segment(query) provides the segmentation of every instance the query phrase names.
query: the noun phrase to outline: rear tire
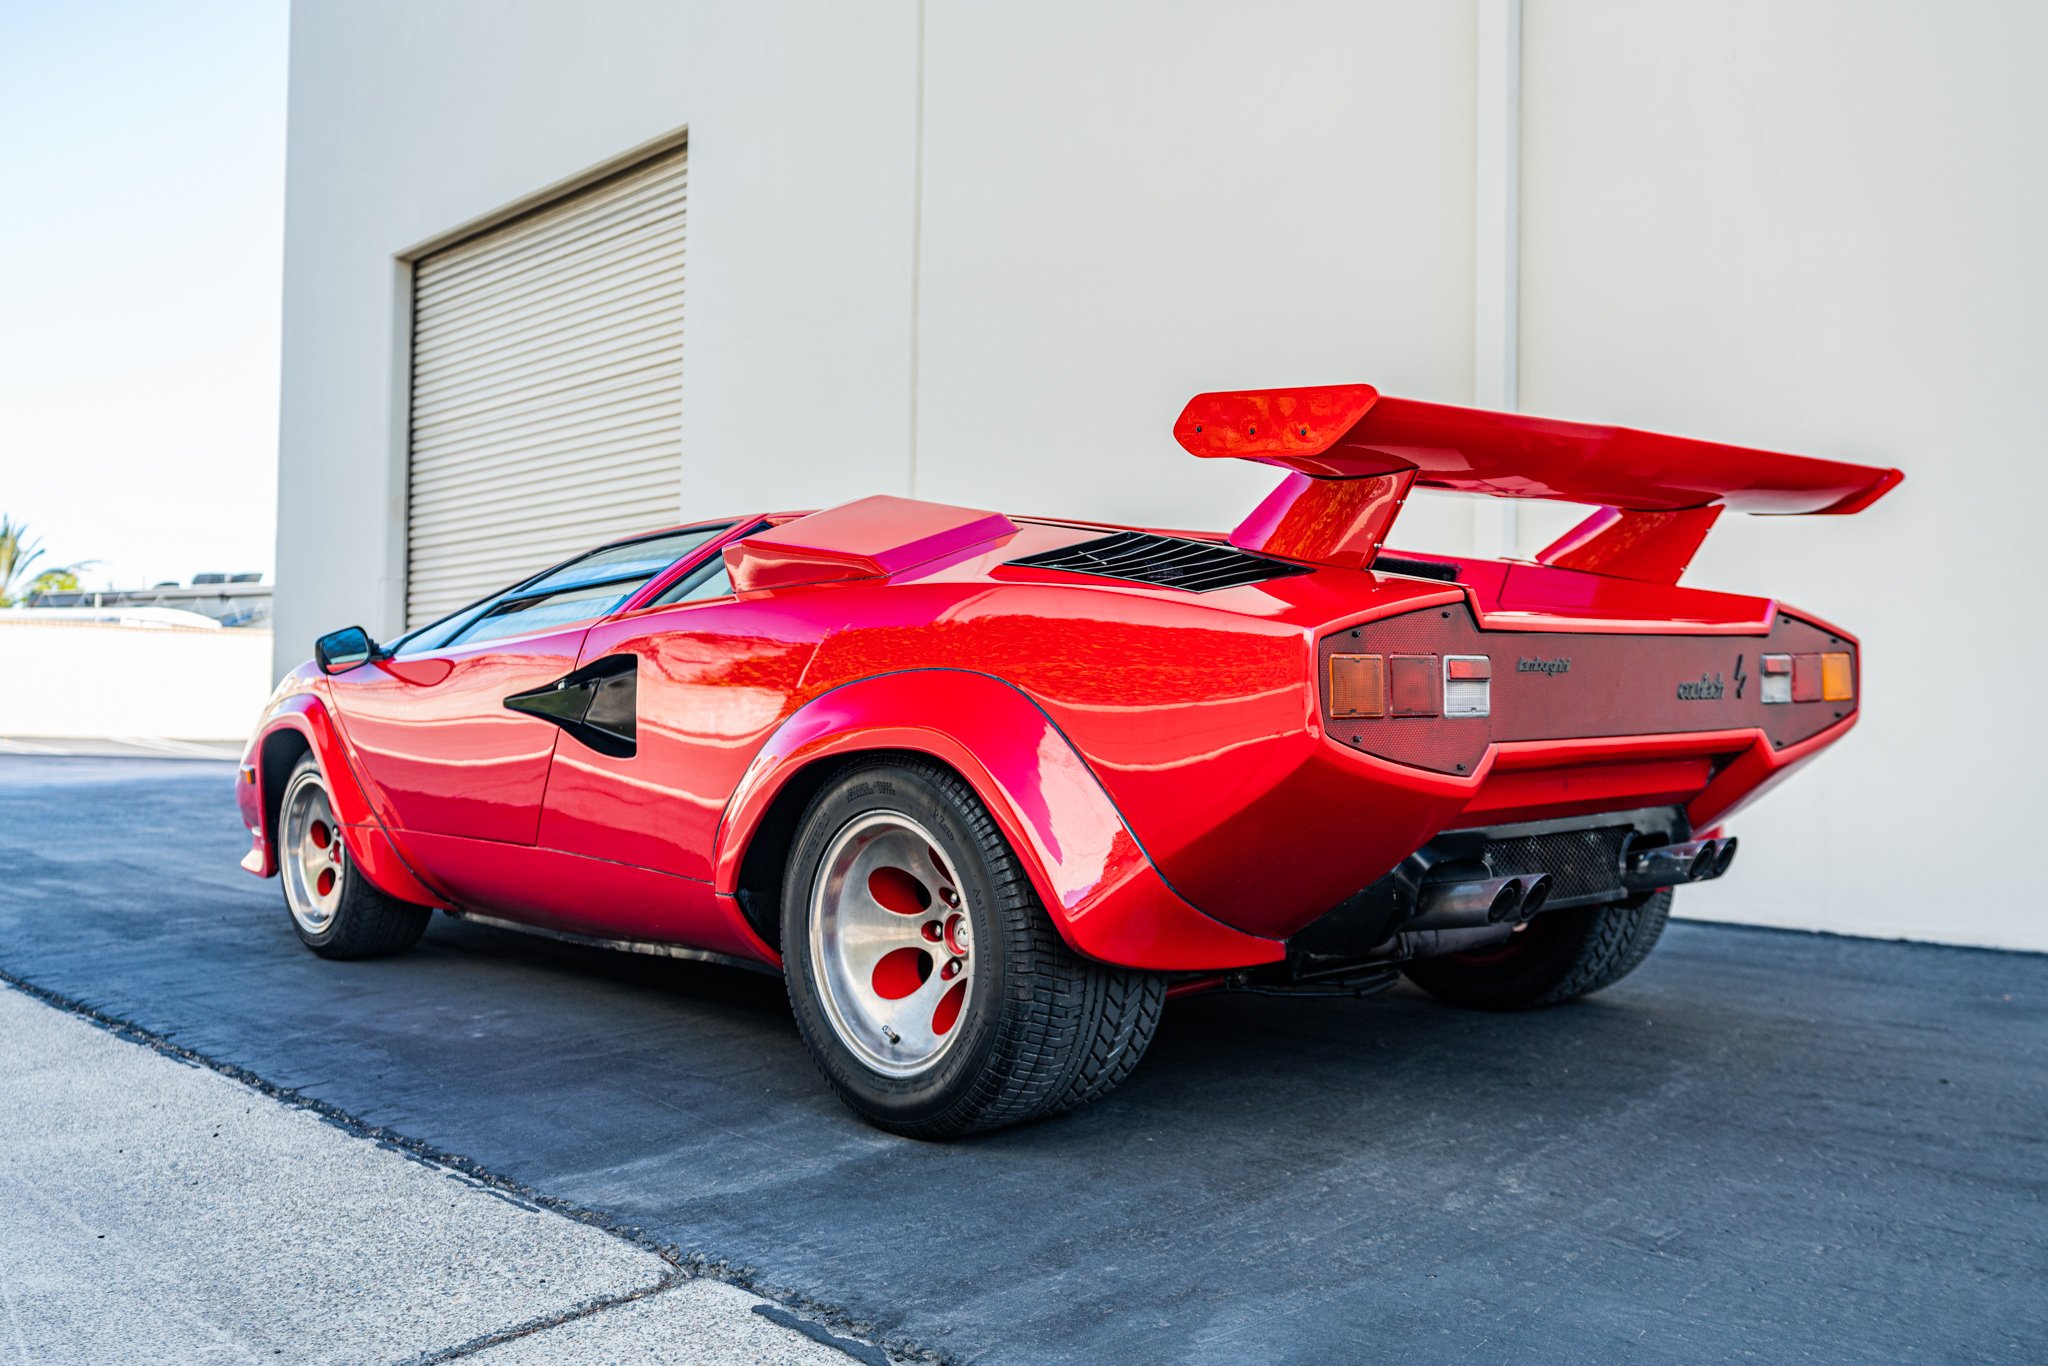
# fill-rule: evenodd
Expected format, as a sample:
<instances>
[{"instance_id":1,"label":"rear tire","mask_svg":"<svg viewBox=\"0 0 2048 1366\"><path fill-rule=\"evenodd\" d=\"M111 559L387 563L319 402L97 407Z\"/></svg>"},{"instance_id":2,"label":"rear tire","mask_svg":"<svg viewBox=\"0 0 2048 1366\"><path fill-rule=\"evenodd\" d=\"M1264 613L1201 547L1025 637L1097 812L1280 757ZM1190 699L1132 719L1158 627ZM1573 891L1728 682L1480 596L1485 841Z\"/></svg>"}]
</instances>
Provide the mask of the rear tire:
<instances>
[{"instance_id":1,"label":"rear tire","mask_svg":"<svg viewBox=\"0 0 2048 1366\"><path fill-rule=\"evenodd\" d=\"M1529 1009L1567 1002L1610 986L1638 968L1656 944L1667 921L1673 893L1667 887L1633 903L1552 911L1539 915L1502 950L1417 960L1404 964L1403 973L1418 986L1446 1003L1472 1008L1501 1011Z\"/></svg>"},{"instance_id":2,"label":"rear tire","mask_svg":"<svg viewBox=\"0 0 2048 1366\"><path fill-rule=\"evenodd\" d=\"M311 752L292 770L277 811L276 851L287 911L299 940L315 953L330 959L360 959L390 955L409 949L421 938L433 911L392 897L370 884L349 858L323 774Z\"/></svg>"},{"instance_id":3,"label":"rear tire","mask_svg":"<svg viewBox=\"0 0 2048 1366\"><path fill-rule=\"evenodd\" d=\"M963 779L930 761L905 756L858 761L825 786L806 810L790 853L781 910L786 988L799 1029L823 1076L847 1105L877 1127L920 1140L952 1138L1072 1109L1107 1094L1135 1069L1157 1027L1166 994L1163 976L1082 959L1062 942L1018 861L984 806Z\"/></svg>"}]
</instances>

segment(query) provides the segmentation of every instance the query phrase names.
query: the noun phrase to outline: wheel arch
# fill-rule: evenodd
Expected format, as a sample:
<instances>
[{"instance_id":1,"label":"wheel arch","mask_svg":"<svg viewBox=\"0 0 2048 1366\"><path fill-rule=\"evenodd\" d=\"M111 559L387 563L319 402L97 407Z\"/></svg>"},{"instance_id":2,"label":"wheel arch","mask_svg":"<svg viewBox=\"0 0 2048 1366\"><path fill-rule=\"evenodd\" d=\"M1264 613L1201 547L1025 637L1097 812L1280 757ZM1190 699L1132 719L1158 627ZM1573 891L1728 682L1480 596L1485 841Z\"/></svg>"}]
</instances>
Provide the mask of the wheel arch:
<instances>
[{"instance_id":1,"label":"wheel arch","mask_svg":"<svg viewBox=\"0 0 2048 1366\"><path fill-rule=\"evenodd\" d=\"M312 752L312 743L304 730L297 726L288 724L272 727L260 740L257 757L257 783L264 843L266 854L264 876L273 876L277 870L275 842L281 811L283 793L292 772L305 755Z\"/></svg>"},{"instance_id":2,"label":"wheel arch","mask_svg":"<svg viewBox=\"0 0 2048 1366\"><path fill-rule=\"evenodd\" d=\"M1061 936L1075 951L1107 963L1158 970L1214 969L1275 961L1285 952L1281 942L1244 934L1207 916L1173 891L1145 854L1091 769L1058 726L1020 689L989 674L935 667L871 676L830 689L787 718L749 765L721 821L713 858L715 889L736 897L759 933L778 916L783 867L802 812L819 790L851 760L898 752L939 763L960 776L984 803L1022 864Z\"/></svg>"},{"instance_id":3,"label":"wheel arch","mask_svg":"<svg viewBox=\"0 0 2048 1366\"><path fill-rule=\"evenodd\" d=\"M418 905L440 905L445 900L425 885L406 863L376 817L328 709L319 696L301 692L284 699L263 723L250 753L260 830L252 831L257 843L244 867L266 878L278 873L275 841L282 798L291 773L304 756L311 753L320 767L352 865L385 894Z\"/></svg>"},{"instance_id":4,"label":"wheel arch","mask_svg":"<svg viewBox=\"0 0 2048 1366\"><path fill-rule=\"evenodd\" d=\"M292 770L305 754L312 752L326 777L336 814L356 855L354 828L374 824L374 816L343 749L341 739L322 700L303 691L284 698L262 722L245 761L244 776L254 787L252 805L243 809L256 818L259 856L250 870L268 878L278 871L274 844L282 796Z\"/></svg>"},{"instance_id":5,"label":"wheel arch","mask_svg":"<svg viewBox=\"0 0 2048 1366\"><path fill-rule=\"evenodd\" d=\"M878 749L815 757L784 778L744 840L733 891L743 915L757 934L779 955L781 951L780 904L788 856L804 813L816 795L850 764L865 758L900 754L912 758L912 751ZM929 760L932 756L918 754L913 757Z\"/></svg>"}]
</instances>

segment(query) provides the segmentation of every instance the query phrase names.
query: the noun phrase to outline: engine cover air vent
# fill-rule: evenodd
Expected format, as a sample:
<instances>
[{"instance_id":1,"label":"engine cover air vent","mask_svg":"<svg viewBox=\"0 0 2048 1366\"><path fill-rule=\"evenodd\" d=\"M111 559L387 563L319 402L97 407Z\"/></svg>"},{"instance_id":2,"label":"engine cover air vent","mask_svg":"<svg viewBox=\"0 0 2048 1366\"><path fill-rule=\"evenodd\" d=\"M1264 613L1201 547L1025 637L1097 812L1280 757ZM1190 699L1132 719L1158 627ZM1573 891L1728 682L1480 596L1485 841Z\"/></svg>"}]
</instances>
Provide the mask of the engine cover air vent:
<instances>
[{"instance_id":1,"label":"engine cover air vent","mask_svg":"<svg viewBox=\"0 0 2048 1366\"><path fill-rule=\"evenodd\" d=\"M1381 550L1370 563L1373 571L1452 582L1459 581L1459 568L1456 564L1393 554Z\"/></svg>"},{"instance_id":2,"label":"engine cover air vent","mask_svg":"<svg viewBox=\"0 0 2048 1366\"><path fill-rule=\"evenodd\" d=\"M1009 561L1011 565L1076 572L1198 592L1216 590L1313 572L1313 566L1294 564L1242 551L1226 544L1162 536L1143 532L1122 532Z\"/></svg>"}]
</instances>

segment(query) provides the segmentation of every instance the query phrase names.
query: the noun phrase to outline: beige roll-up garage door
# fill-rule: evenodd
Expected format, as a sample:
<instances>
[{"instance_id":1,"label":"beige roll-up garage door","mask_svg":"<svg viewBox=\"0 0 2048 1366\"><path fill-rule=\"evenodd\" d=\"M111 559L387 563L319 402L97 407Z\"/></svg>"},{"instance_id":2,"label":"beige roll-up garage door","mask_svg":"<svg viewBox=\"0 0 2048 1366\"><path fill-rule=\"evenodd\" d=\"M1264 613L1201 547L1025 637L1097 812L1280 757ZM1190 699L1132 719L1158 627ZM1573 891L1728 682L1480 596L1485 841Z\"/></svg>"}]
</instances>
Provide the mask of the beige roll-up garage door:
<instances>
[{"instance_id":1,"label":"beige roll-up garage door","mask_svg":"<svg viewBox=\"0 0 2048 1366\"><path fill-rule=\"evenodd\" d=\"M686 154L680 150L417 261L414 270L406 616L411 626L427 622L597 542L679 521Z\"/></svg>"}]
</instances>

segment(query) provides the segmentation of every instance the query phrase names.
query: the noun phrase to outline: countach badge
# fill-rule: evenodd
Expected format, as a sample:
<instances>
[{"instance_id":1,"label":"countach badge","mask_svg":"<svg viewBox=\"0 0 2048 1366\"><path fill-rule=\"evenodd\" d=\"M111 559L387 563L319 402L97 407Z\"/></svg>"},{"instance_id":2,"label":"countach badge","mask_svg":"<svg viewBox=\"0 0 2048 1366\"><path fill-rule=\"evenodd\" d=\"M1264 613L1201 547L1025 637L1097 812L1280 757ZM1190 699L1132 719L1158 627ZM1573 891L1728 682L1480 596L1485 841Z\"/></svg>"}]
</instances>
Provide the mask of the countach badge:
<instances>
[{"instance_id":1,"label":"countach badge","mask_svg":"<svg viewBox=\"0 0 2048 1366\"><path fill-rule=\"evenodd\" d=\"M1704 674L1698 679L1680 682L1677 686L1677 696L1679 700L1720 700L1724 694L1724 683L1722 674L1716 673L1710 678Z\"/></svg>"}]
</instances>

